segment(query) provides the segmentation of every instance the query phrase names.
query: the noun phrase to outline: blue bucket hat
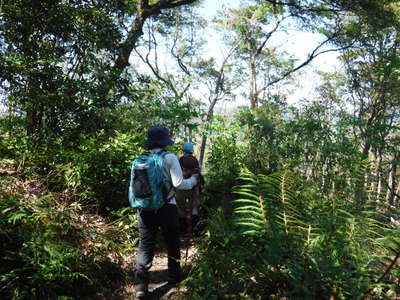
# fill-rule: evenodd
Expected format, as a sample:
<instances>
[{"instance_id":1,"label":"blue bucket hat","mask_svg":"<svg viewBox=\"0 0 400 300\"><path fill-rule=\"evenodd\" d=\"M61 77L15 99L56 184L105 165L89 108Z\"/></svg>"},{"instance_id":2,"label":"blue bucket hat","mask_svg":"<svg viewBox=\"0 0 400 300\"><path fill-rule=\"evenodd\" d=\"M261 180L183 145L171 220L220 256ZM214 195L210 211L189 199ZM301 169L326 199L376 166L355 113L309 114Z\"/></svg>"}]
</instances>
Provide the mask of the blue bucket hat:
<instances>
[{"instance_id":1,"label":"blue bucket hat","mask_svg":"<svg viewBox=\"0 0 400 300\"><path fill-rule=\"evenodd\" d=\"M183 148L182 147L183 152L190 154L194 152L194 147L193 143L189 142L185 142L187 143L184 143Z\"/></svg>"},{"instance_id":2,"label":"blue bucket hat","mask_svg":"<svg viewBox=\"0 0 400 300\"><path fill-rule=\"evenodd\" d=\"M169 136L169 129L163 126L154 126L148 130L148 136L147 140L144 144L145 148L163 147L174 144L174 141L171 140Z\"/></svg>"}]
</instances>

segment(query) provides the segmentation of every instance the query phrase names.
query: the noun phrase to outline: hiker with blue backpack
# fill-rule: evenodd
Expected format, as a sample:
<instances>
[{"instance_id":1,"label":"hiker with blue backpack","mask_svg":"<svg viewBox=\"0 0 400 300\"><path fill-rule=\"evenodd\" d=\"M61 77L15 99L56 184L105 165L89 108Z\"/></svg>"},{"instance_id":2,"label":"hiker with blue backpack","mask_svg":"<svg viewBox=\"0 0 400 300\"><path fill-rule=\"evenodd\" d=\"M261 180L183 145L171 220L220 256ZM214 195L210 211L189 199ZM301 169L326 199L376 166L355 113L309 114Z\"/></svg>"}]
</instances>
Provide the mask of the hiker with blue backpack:
<instances>
[{"instance_id":1,"label":"hiker with blue backpack","mask_svg":"<svg viewBox=\"0 0 400 300\"><path fill-rule=\"evenodd\" d=\"M157 233L160 228L166 243L168 256L168 284L176 284L181 280L180 253L179 221L174 189L185 190L191 190L197 183L198 175L194 174L190 178L184 179L178 158L174 154L167 152L164 148L175 143L169 138L169 130L163 126L156 126L149 129L147 139L144 145L149 151L139 156L132 164L129 191L129 201L131 206L138 208L138 222L140 238L136 262L135 281L136 298L145 299L148 289L149 273L154 255Z\"/></svg>"}]
</instances>

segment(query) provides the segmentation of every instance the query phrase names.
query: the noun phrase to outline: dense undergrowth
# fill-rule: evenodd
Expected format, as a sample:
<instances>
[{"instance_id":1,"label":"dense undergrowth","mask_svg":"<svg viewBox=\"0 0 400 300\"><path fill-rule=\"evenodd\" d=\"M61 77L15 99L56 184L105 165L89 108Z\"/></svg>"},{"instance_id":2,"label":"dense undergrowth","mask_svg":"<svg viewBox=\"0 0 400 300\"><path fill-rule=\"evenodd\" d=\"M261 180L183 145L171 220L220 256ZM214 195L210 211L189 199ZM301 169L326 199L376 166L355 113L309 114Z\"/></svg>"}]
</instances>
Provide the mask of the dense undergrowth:
<instances>
[{"instance_id":1,"label":"dense undergrowth","mask_svg":"<svg viewBox=\"0 0 400 300\"><path fill-rule=\"evenodd\" d=\"M49 193L34 180L28 182L3 176L1 182L3 189L0 207L0 298L5 299L74 299L78 298L83 299L105 298L120 287L121 283L126 281L132 270L132 262L129 258L135 245L136 232L134 219L135 215L123 210L118 211L112 221L97 215L94 210L69 200L69 194L61 193Z\"/></svg>"},{"instance_id":2,"label":"dense undergrowth","mask_svg":"<svg viewBox=\"0 0 400 300\"><path fill-rule=\"evenodd\" d=\"M105 139L100 136L86 140L73 150L69 147L49 147L45 144L33 150L26 140L15 136L3 135L1 139L1 147L2 159L0 163L1 174L0 181L1 190L0 213L0 299L106 299L122 286L120 285L130 279L133 262L132 256L137 240L137 231L134 213L124 205L126 179L129 171L128 156L132 154L126 149L135 144L134 140L136 136L119 135L113 139Z\"/></svg>"},{"instance_id":3,"label":"dense undergrowth","mask_svg":"<svg viewBox=\"0 0 400 300\"><path fill-rule=\"evenodd\" d=\"M128 277L133 263L137 237L135 212L126 206L130 161L142 151L147 129L155 125L166 125L177 145L169 149L179 154L181 142L191 140L197 143L206 178L201 208L204 233L182 297L192 299L399 299L400 149L399 29L400 0L333 1L319 0L262 1L256 0L226 1L219 12L220 1L176 0L44 1L0 0L0 299L110 299ZM329 72L319 59L331 53ZM306 44L298 34L312 38ZM210 39L210 28L216 35ZM226 108L224 117L218 113Z\"/></svg>"},{"instance_id":4,"label":"dense undergrowth","mask_svg":"<svg viewBox=\"0 0 400 300\"><path fill-rule=\"evenodd\" d=\"M328 201L318 198L312 188L297 182L295 175L289 172L281 172L266 176L262 175L256 176L247 171L240 178L245 182L236 188L237 199L233 200L234 212L229 217L222 209L214 210L208 223L206 239L200 244L197 262L186 282L188 286L187 299L280 299L284 297L291 299L363 299L371 297L378 299L391 299L400 292L399 287L400 268L396 267L400 253L400 239L399 226L390 226L387 217L376 213L373 209L356 212L339 199Z\"/></svg>"}]
</instances>

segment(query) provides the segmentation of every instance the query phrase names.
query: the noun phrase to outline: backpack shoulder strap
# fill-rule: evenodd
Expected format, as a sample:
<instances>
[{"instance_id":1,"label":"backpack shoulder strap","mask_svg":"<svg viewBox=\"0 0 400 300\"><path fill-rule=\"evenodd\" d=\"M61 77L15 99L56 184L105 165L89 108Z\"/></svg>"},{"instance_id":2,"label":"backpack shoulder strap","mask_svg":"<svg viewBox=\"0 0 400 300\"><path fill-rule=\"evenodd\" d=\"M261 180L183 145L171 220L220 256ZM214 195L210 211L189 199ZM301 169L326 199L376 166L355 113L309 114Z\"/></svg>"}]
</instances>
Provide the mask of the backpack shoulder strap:
<instances>
[{"instance_id":1,"label":"backpack shoulder strap","mask_svg":"<svg viewBox=\"0 0 400 300\"><path fill-rule=\"evenodd\" d=\"M171 191L175 189L174 188L171 182L169 182L169 189L165 191L165 197L167 197L166 199L166 203L169 203L174 197L174 195L173 195L169 197L168 196ZM164 160L166 155L171 153L165 150L162 150L162 151L158 153L164 162Z\"/></svg>"},{"instance_id":2,"label":"backpack shoulder strap","mask_svg":"<svg viewBox=\"0 0 400 300\"><path fill-rule=\"evenodd\" d=\"M165 158L166 155L170 153L171 152L165 151L167 150L163 150L158 153L162 158Z\"/></svg>"},{"instance_id":3,"label":"backpack shoulder strap","mask_svg":"<svg viewBox=\"0 0 400 300\"><path fill-rule=\"evenodd\" d=\"M138 155L136 159L146 159L150 156L150 152L145 152L141 153L139 156Z\"/></svg>"}]
</instances>

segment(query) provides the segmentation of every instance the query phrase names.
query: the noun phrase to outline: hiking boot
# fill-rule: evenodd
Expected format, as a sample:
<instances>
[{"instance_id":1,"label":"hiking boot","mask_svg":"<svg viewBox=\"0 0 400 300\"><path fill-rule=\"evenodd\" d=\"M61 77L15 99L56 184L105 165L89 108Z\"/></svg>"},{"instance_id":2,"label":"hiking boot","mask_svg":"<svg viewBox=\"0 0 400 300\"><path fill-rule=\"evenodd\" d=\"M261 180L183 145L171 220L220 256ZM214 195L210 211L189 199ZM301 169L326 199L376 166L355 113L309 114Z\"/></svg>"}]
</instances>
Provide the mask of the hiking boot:
<instances>
[{"instance_id":1,"label":"hiking boot","mask_svg":"<svg viewBox=\"0 0 400 300\"><path fill-rule=\"evenodd\" d=\"M142 300L146 299L147 293L147 285L143 284L139 284L135 287L136 291L136 296L135 294L136 299L138 299Z\"/></svg>"},{"instance_id":2,"label":"hiking boot","mask_svg":"<svg viewBox=\"0 0 400 300\"><path fill-rule=\"evenodd\" d=\"M179 278L169 278L168 281L168 285L176 285L181 282L181 279Z\"/></svg>"},{"instance_id":3,"label":"hiking boot","mask_svg":"<svg viewBox=\"0 0 400 300\"><path fill-rule=\"evenodd\" d=\"M173 285L175 285L182 281L182 278L180 272L177 274L169 274L168 277L168 284Z\"/></svg>"}]
</instances>

